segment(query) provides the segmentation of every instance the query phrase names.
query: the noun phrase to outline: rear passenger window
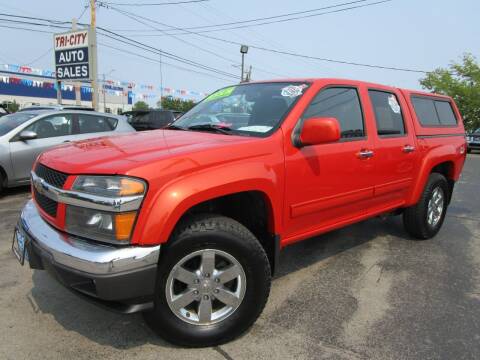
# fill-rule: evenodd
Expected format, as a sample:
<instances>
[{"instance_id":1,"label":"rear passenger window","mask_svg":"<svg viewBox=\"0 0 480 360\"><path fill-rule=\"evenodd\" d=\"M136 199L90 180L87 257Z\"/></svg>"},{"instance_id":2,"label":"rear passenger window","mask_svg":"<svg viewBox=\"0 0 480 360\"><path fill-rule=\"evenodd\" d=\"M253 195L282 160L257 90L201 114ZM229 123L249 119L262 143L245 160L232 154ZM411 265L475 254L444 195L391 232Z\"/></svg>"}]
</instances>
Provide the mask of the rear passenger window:
<instances>
[{"instance_id":1,"label":"rear passenger window","mask_svg":"<svg viewBox=\"0 0 480 360\"><path fill-rule=\"evenodd\" d=\"M342 138L356 138L365 136L362 111L357 90L353 88L337 87L339 88L329 88L322 91L316 95L304 114L303 119L318 117L332 117L337 119L340 125Z\"/></svg>"},{"instance_id":2,"label":"rear passenger window","mask_svg":"<svg viewBox=\"0 0 480 360\"><path fill-rule=\"evenodd\" d=\"M381 136L400 136L405 134L405 128L401 108L397 98L395 94L383 91L369 90L369 94L374 110L377 127L377 133Z\"/></svg>"},{"instance_id":3,"label":"rear passenger window","mask_svg":"<svg viewBox=\"0 0 480 360\"><path fill-rule=\"evenodd\" d=\"M79 114L78 118L78 122L79 132L81 134L87 133L106 132L114 130L116 126L116 120L107 117L94 115Z\"/></svg>"},{"instance_id":4,"label":"rear passenger window","mask_svg":"<svg viewBox=\"0 0 480 360\"><path fill-rule=\"evenodd\" d=\"M431 126L436 127L457 125L457 121L450 103L448 101L436 100L427 98L417 97L412 97L412 103L414 107L417 117L422 126Z\"/></svg>"}]
</instances>

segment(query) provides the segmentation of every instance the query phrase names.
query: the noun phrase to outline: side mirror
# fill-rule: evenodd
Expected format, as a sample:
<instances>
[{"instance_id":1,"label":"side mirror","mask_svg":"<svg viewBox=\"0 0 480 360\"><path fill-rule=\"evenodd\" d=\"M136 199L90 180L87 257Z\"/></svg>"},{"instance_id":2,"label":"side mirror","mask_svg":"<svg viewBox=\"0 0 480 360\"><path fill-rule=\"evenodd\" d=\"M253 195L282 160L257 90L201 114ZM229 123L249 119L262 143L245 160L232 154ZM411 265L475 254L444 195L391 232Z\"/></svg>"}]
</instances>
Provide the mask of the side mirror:
<instances>
[{"instance_id":1,"label":"side mirror","mask_svg":"<svg viewBox=\"0 0 480 360\"><path fill-rule=\"evenodd\" d=\"M340 130L340 126L336 118L309 118L304 121L300 134L295 144L300 147L311 145L315 145L335 142L339 140L341 132Z\"/></svg>"},{"instance_id":2,"label":"side mirror","mask_svg":"<svg viewBox=\"0 0 480 360\"><path fill-rule=\"evenodd\" d=\"M33 131L31 131L25 130L27 131L23 131L19 134L18 139L22 141L32 140L37 138L37 133Z\"/></svg>"}]
</instances>

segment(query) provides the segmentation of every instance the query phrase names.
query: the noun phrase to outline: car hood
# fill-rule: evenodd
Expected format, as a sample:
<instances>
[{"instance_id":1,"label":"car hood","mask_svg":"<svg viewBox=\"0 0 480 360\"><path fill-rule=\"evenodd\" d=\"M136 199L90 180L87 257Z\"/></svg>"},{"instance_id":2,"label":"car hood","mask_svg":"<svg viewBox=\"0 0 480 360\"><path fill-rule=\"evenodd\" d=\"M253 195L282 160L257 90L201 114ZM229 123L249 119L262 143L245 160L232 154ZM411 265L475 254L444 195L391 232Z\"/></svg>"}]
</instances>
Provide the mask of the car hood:
<instances>
[{"instance_id":1,"label":"car hood","mask_svg":"<svg viewBox=\"0 0 480 360\"><path fill-rule=\"evenodd\" d=\"M39 161L43 164L56 170L70 174L120 174L135 175L135 169L150 166L156 162L174 158L190 158L203 154L202 163L224 161L228 158L237 156L239 151L230 151L226 148L236 149L240 146L248 148L249 143L265 139L194 131L168 130L154 130L109 137L105 137L70 143L45 152L40 156Z\"/></svg>"}]
</instances>

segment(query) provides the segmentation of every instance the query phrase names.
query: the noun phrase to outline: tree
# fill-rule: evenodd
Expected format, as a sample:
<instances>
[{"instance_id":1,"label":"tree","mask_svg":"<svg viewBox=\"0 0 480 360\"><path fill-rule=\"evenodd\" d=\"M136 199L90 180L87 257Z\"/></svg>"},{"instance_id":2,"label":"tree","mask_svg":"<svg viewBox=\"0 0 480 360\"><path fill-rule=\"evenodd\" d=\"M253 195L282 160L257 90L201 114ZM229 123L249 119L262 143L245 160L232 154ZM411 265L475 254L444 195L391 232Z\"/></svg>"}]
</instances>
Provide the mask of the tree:
<instances>
[{"instance_id":1,"label":"tree","mask_svg":"<svg viewBox=\"0 0 480 360\"><path fill-rule=\"evenodd\" d=\"M453 62L448 66L448 69L443 68L439 68L427 74L425 78L420 80L421 85L425 88L433 92L450 96L455 100L464 119L465 125L468 130L473 130L480 127L480 65L472 54L467 53L463 57L461 63Z\"/></svg>"},{"instance_id":2,"label":"tree","mask_svg":"<svg viewBox=\"0 0 480 360\"><path fill-rule=\"evenodd\" d=\"M184 112L186 112L192 108L195 104L196 103L192 100L185 100L168 96L170 97L162 97L161 100L161 105L162 109L173 110ZM158 104L156 105L160 106L160 101L156 103Z\"/></svg>"},{"instance_id":3,"label":"tree","mask_svg":"<svg viewBox=\"0 0 480 360\"><path fill-rule=\"evenodd\" d=\"M138 101L133 105L132 110L149 110L149 106L146 102L142 101Z\"/></svg>"},{"instance_id":4,"label":"tree","mask_svg":"<svg viewBox=\"0 0 480 360\"><path fill-rule=\"evenodd\" d=\"M14 99L13 102L9 101L4 101L3 104L6 108L9 111L7 112L13 113L18 111L20 107L20 106Z\"/></svg>"}]
</instances>

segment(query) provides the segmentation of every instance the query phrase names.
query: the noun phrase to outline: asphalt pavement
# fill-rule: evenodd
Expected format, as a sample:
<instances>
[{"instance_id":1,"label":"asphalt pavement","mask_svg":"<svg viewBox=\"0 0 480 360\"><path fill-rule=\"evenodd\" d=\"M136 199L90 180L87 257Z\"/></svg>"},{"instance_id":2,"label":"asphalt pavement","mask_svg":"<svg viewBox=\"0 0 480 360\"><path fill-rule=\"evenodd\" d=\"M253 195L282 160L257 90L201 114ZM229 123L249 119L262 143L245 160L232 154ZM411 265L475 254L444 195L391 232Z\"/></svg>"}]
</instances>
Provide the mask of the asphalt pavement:
<instances>
[{"instance_id":1,"label":"asphalt pavement","mask_svg":"<svg viewBox=\"0 0 480 360\"><path fill-rule=\"evenodd\" d=\"M403 229L400 217L370 220L290 246L282 253L279 273L273 281L271 294L265 310L257 322L243 337L219 347L202 349L185 349L172 346L156 336L144 323L141 315L120 315L106 311L82 300L58 284L45 271L34 271L20 265L11 253L11 238L20 210L29 197L28 188L8 190L0 199L0 359L118 359L130 358L153 359L432 359L480 359L480 154L469 155L461 180L457 184L443 229L433 240L419 242L410 239Z\"/></svg>"}]
</instances>

